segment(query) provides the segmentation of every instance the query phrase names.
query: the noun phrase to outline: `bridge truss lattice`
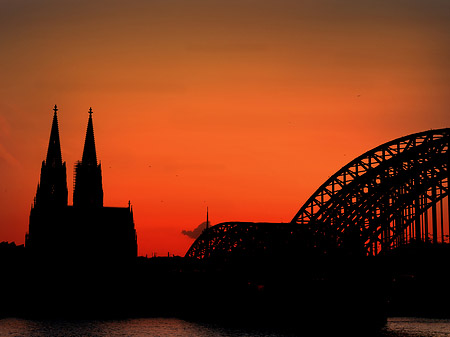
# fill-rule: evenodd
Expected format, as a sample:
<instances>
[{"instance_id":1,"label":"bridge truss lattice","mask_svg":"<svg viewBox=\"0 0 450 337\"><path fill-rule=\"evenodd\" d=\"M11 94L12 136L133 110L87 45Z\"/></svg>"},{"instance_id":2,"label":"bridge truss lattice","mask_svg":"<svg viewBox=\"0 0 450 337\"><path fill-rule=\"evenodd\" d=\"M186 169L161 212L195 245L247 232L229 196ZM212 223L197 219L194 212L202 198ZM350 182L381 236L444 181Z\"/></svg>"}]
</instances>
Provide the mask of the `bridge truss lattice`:
<instances>
[{"instance_id":1,"label":"bridge truss lattice","mask_svg":"<svg viewBox=\"0 0 450 337\"><path fill-rule=\"evenodd\" d=\"M339 170L317 189L288 224L228 223L219 224L208 229L194 243L185 256L197 258L238 253L238 255L256 255L292 244L310 246L325 253L336 248L341 248L359 252L366 255L375 255L413 242L438 243L450 242L449 203L449 148L450 129L431 130L402 137L381 145L359 156Z\"/></svg>"},{"instance_id":2,"label":"bridge truss lattice","mask_svg":"<svg viewBox=\"0 0 450 337\"><path fill-rule=\"evenodd\" d=\"M317 244L336 246L359 244L368 255L376 255L381 251L388 250L412 242L448 242L449 229L448 218L448 193L449 139L450 129L428 131L410 135L388 142L373 149L356 158L333 175L312 195L293 218L292 223L309 227L316 238Z\"/></svg>"}]
</instances>

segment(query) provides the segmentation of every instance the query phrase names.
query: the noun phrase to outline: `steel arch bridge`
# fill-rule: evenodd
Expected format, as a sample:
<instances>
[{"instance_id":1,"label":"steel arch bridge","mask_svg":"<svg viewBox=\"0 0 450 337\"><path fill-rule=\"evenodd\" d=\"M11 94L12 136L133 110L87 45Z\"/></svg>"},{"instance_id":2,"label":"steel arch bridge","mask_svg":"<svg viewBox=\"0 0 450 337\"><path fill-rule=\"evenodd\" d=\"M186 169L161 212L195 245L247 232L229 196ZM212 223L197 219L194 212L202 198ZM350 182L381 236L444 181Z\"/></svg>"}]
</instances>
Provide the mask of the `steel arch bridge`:
<instances>
[{"instance_id":1,"label":"steel arch bridge","mask_svg":"<svg viewBox=\"0 0 450 337\"><path fill-rule=\"evenodd\" d=\"M299 210L290 223L281 224L228 222L211 227L196 240L187 252L185 256L200 259L216 256L261 256L289 246L309 246L325 254L334 249L343 249L373 256L407 244L423 242L436 244L450 242L449 203L449 174L448 169L450 158L449 148L450 128L417 133L396 139L381 145L359 156L343 167L321 185Z\"/></svg>"}]
</instances>

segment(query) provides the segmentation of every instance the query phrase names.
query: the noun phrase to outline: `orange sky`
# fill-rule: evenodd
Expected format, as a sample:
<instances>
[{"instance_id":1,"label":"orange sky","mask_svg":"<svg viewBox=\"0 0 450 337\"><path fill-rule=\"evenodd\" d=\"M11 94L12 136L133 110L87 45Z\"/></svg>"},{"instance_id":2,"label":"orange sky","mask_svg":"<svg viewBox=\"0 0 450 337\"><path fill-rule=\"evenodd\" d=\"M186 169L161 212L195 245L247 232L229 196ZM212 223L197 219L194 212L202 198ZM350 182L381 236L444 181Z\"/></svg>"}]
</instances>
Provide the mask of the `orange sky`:
<instances>
[{"instance_id":1,"label":"orange sky","mask_svg":"<svg viewBox=\"0 0 450 337\"><path fill-rule=\"evenodd\" d=\"M156 253L184 255L193 240L181 234L182 229L191 230L205 220L207 205L212 224L227 221L259 221L288 222L312 193L331 175L356 156L387 141L414 132L450 126L450 2L442 0L343 1L251 0L56 1L0 0L0 241L24 242L30 208L39 178L41 162L46 156L54 104L58 104L62 155L68 166L69 203L72 203L73 163L81 158L89 108L93 107L97 154L102 163L105 206L127 206L128 200L133 203L140 255Z\"/></svg>"}]
</instances>

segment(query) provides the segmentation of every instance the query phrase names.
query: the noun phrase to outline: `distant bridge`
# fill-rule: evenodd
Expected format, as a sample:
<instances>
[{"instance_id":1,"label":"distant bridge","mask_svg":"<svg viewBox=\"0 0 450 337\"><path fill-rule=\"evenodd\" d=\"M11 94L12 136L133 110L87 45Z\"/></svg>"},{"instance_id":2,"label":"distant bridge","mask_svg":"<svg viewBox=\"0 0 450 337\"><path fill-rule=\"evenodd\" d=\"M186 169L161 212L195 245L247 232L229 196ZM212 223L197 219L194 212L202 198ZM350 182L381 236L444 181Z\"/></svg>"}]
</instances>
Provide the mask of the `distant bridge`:
<instances>
[{"instance_id":1,"label":"distant bridge","mask_svg":"<svg viewBox=\"0 0 450 337\"><path fill-rule=\"evenodd\" d=\"M431 244L450 243L449 202L449 144L450 128L445 128L412 134L383 144L361 155L340 169L323 184L318 189L299 210L290 223L252 223L232 222L222 223L205 230L186 253L186 257L201 259L212 257L238 257L270 255L280 251L286 252L311 249L324 255L336 250L347 251L368 256L374 256L408 244L427 243Z\"/></svg>"}]
</instances>

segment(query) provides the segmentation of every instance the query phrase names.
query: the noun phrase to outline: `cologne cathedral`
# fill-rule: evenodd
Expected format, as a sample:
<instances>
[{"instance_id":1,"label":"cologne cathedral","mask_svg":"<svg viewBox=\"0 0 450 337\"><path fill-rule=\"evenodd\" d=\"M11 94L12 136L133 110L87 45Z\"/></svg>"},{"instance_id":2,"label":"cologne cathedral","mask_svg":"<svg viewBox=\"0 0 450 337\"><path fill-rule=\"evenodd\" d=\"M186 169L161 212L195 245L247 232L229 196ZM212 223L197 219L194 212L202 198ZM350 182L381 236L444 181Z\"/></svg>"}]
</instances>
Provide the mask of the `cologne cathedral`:
<instances>
[{"instance_id":1,"label":"cologne cathedral","mask_svg":"<svg viewBox=\"0 0 450 337\"><path fill-rule=\"evenodd\" d=\"M103 207L102 173L101 166L97 161L92 114L92 109L89 109L89 116L83 152L82 159L75 164L74 177L73 206L68 205L68 194L66 168L66 163L62 161L57 114L58 109L55 105L48 149L46 159L42 162L40 179L29 219L29 231L26 235L26 247L32 256L41 260L63 259L67 261L113 262L133 260L137 255L137 239L133 217L133 212L130 203L125 207Z\"/></svg>"}]
</instances>

